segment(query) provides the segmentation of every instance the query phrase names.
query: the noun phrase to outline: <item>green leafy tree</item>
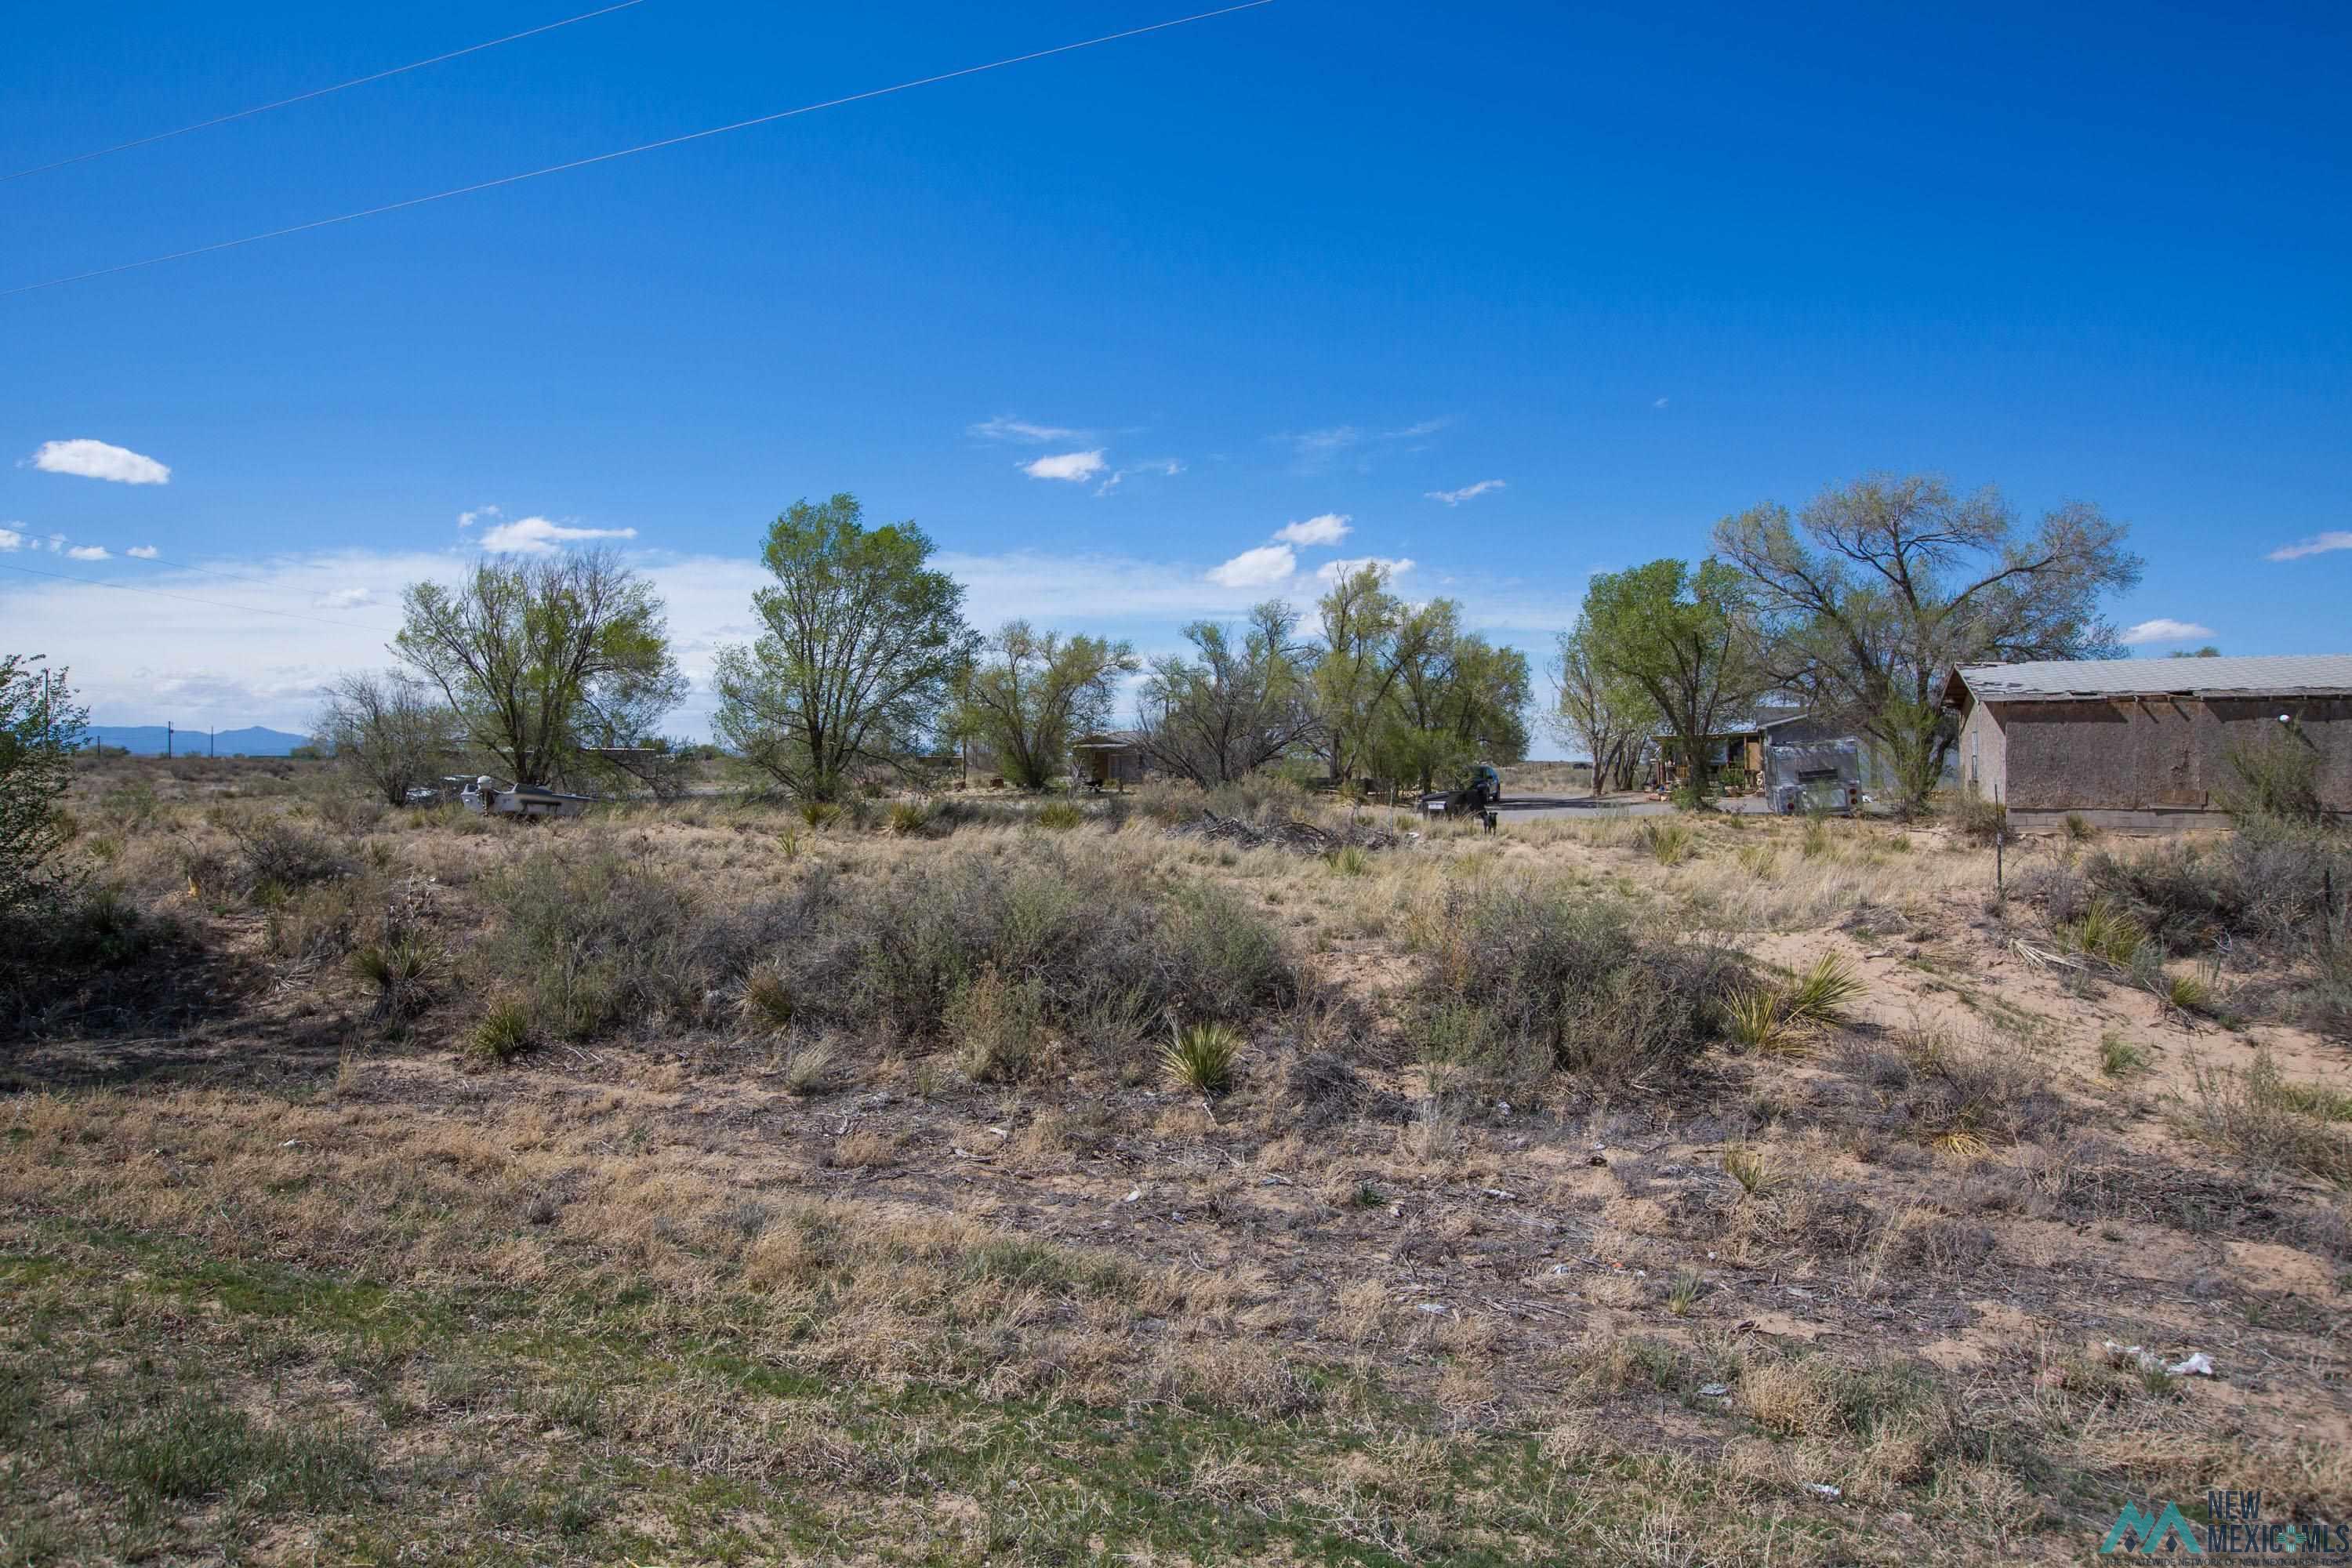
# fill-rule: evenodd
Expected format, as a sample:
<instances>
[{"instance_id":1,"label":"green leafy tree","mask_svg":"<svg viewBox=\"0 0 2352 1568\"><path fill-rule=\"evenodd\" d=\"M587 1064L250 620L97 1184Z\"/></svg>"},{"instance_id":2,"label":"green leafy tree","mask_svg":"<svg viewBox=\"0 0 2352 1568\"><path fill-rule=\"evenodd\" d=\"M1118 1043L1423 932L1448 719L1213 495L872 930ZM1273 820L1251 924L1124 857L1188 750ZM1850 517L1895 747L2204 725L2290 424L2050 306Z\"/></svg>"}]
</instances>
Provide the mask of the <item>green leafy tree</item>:
<instances>
[{"instance_id":1,"label":"green leafy tree","mask_svg":"<svg viewBox=\"0 0 2352 1568\"><path fill-rule=\"evenodd\" d=\"M405 623L393 647L441 691L472 744L520 784L553 784L585 770L583 746L622 744L684 698L687 683L670 656L663 603L646 582L610 552L593 551L511 563L480 561L455 588L429 582L411 584L404 594Z\"/></svg>"},{"instance_id":2,"label":"green leafy tree","mask_svg":"<svg viewBox=\"0 0 2352 1568\"><path fill-rule=\"evenodd\" d=\"M1405 662L1418 654L1412 639L1420 634L1420 625L1391 590L1389 570L1375 562L1345 573L1318 602L1323 645L1313 672L1314 700L1323 726L1321 747L1330 779L1352 778L1367 765L1391 705L1396 684Z\"/></svg>"},{"instance_id":3,"label":"green leafy tree","mask_svg":"<svg viewBox=\"0 0 2352 1568\"><path fill-rule=\"evenodd\" d=\"M1593 655L1589 624L1580 617L1575 628L1560 635L1552 668L1555 698L1546 721L1550 732L1566 746L1582 750L1593 763L1592 788L1596 799L1611 787L1630 788L1644 743L1658 729L1657 707L1636 683L1606 674Z\"/></svg>"},{"instance_id":4,"label":"green leafy tree","mask_svg":"<svg viewBox=\"0 0 2352 1568\"><path fill-rule=\"evenodd\" d=\"M1171 656L1154 660L1143 687L1137 725L1139 750L1166 773L1208 785L1235 781L1273 762L1319 745L1322 725L1315 707L1312 674L1315 648L1297 637L1298 615L1282 601L1269 601L1254 607L1247 624L1237 630L1203 620L1183 628L1195 657Z\"/></svg>"},{"instance_id":5,"label":"green leafy tree","mask_svg":"<svg viewBox=\"0 0 2352 1568\"><path fill-rule=\"evenodd\" d=\"M65 670L41 671L39 656L0 655L0 917L9 916L70 889L75 875L59 864L60 853L73 834L71 826L58 805L70 781L70 757L86 737L88 710L73 702Z\"/></svg>"},{"instance_id":6,"label":"green leafy tree","mask_svg":"<svg viewBox=\"0 0 2352 1568\"><path fill-rule=\"evenodd\" d=\"M844 492L817 506L799 500L772 525L761 556L776 584L754 594L753 607L764 628L753 643L722 647L717 658L715 729L722 739L790 793L805 800L840 799L860 766L898 770L945 726L980 641L961 618L963 590L950 575L926 566L935 547L911 521L866 528L859 501Z\"/></svg>"},{"instance_id":7,"label":"green leafy tree","mask_svg":"<svg viewBox=\"0 0 2352 1568\"><path fill-rule=\"evenodd\" d=\"M1062 765L1075 739L1108 725L1120 678L1141 668L1130 644L1085 636L1036 631L1025 621L1008 622L987 645L987 654L971 673L957 719L957 731L992 748L1005 777L1020 788L1044 789Z\"/></svg>"},{"instance_id":8,"label":"green leafy tree","mask_svg":"<svg viewBox=\"0 0 2352 1568\"><path fill-rule=\"evenodd\" d=\"M1959 496L1940 478L1875 476L1824 489L1794 519L1783 506L1769 503L1723 520L1715 530L1716 550L1740 574L1760 624L1762 656L1771 680L1822 713L1843 717L1883 746L1896 773L1907 810L1925 803L1958 736L1940 707L1939 686L1953 667L1975 663L2116 657L2115 630L2097 613L2100 596L2137 584L2142 563L2124 548L2126 528L2087 502L2064 502L2027 530L1993 488Z\"/></svg>"},{"instance_id":9,"label":"green leafy tree","mask_svg":"<svg viewBox=\"0 0 2352 1568\"><path fill-rule=\"evenodd\" d=\"M1525 715L1530 691L1525 655L1461 629L1459 604L1440 598L1405 612L1397 635L1397 673L1376 734L1373 752L1391 778L1415 780L1424 791L1440 778L1453 778L1476 760L1502 766L1524 758L1528 739Z\"/></svg>"},{"instance_id":10,"label":"green leafy tree","mask_svg":"<svg viewBox=\"0 0 2352 1568\"><path fill-rule=\"evenodd\" d=\"M314 754L330 757L364 787L392 805L404 805L411 789L427 784L439 774L462 732L455 716L426 681L404 670L344 674L327 689L322 707L313 723Z\"/></svg>"},{"instance_id":11,"label":"green leafy tree","mask_svg":"<svg viewBox=\"0 0 2352 1568\"><path fill-rule=\"evenodd\" d=\"M1671 558L1591 579L1583 606L1580 634L1601 677L1640 691L1654 708L1684 761L1683 777L1694 801L1703 804L1717 785L1706 765L1706 742L1771 684L1757 656L1744 580L1733 567L1709 558L1696 568Z\"/></svg>"}]
</instances>

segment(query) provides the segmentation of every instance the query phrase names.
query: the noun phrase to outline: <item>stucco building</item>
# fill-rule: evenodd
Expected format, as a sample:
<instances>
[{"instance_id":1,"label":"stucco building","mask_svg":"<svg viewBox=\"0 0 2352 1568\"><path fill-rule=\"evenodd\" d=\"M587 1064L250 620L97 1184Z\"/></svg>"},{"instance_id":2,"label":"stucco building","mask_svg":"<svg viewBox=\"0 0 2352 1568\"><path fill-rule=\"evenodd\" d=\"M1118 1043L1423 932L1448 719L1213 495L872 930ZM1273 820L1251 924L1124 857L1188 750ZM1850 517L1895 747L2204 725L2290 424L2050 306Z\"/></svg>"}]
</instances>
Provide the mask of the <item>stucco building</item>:
<instances>
[{"instance_id":1,"label":"stucco building","mask_svg":"<svg viewBox=\"0 0 2352 1568\"><path fill-rule=\"evenodd\" d=\"M2042 662L1963 667L1948 679L1944 703L1961 716L1957 759L1961 787L2006 807L2012 826L2025 830L2055 826L2075 814L2095 826L2135 832L2219 825L2238 773L2231 759L2242 748L2294 745L2310 750L2321 800L2336 812L2352 811L2352 655Z\"/></svg>"}]
</instances>

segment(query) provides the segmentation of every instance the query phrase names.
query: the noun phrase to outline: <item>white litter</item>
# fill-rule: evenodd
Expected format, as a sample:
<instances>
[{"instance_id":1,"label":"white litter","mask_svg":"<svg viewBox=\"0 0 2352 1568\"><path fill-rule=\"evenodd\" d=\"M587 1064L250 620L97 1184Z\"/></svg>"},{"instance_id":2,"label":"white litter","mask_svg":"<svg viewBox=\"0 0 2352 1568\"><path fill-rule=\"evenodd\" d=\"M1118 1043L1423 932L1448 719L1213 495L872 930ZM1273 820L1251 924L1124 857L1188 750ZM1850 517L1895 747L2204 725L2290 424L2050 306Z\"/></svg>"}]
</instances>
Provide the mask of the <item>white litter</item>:
<instances>
[{"instance_id":1,"label":"white litter","mask_svg":"<svg viewBox=\"0 0 2352 1568\"><path fill-rule=\"evenodd\" d=\"M1700 1387L1697 1393L1706 1397L1721 1397L1729 1394L1728 1385L1721 1384L1708 1384Z\"/></svg>"},{"instance_id":2,"label":"white litter","mask_svg":"<svg viewBox=\"0 0 2352 1568\"><path fill-rule=\"evenodd\" d=\"M1442 1315L1451 1310L1446 1304L1440 1302L1425 1302L1418 1304L1416 1310L1423 1313L1437 1315Z\"/></svg>"},{"instance_id":3,"label":"white litter","mask_svg":"<svg viewBox=\"0 0 2352 1568\"><path fill-rule=\"evenodd\" d=\"M2210 1377L2217 1375L2214 1364L2209 1355L2202 1352L2192 1352L2181 1361L2167 1364L2159 1355L2137 1345L2124 1346L2113 1342L2105 1342L2102 1348L2113 1363L2132 1365L2145 1373L2161 1372L2169 1376L2194 1375Z\"/></svg>"},{"instance_id":4,"label":"white litter","mask_svg":"<svg viewBox=\"0 0 2352 1568\"><path fill-rule=\"evenodd\" d=\"M1515 1195L1507 1190L1492 1187L1481 1189L1485 1196L1506 1201L1516 1201Z\"/></svg>"},{"instance_id":5,"label":"white litter","mask_svg":"<svg viewBox=\"0 0 2352 1568\"><path fill-rule=\"evenodd\" d=\"M1139 1200L1142 1194L1138 1186L1118 1202L1122 1204L1131 1204Z\"/></svg>"},{"instance_id":6,"label":"white litter","mask_svg":"<svg viewBox=\"0 0 2352 1568\"><path fill-rule=\"evenodd\" d=\"M1834 1500L1842 1498L1842 1489L1834 1486L1819 1483L1809 1483L1808 1489L1822 1497Z\"/></svg>"}]
</instances>

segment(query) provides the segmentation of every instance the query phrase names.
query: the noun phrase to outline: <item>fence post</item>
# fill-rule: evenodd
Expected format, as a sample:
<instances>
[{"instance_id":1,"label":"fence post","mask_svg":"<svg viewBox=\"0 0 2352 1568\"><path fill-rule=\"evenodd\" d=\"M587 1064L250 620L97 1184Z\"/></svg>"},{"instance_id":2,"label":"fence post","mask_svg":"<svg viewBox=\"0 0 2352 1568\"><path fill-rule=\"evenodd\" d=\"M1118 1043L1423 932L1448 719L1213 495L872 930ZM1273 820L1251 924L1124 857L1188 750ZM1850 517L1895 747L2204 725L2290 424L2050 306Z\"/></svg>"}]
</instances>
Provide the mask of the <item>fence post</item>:
<instances>
[{"instance_id":1,"label":"fence post","mask_svg":"<svg viewBox=\"0 0 2352 1568\"><path fill-rule=\"evenodd\" d=\"M2005 824L1996 828L1996 908L2005 911L2005 877L2004 850L2006 833Z\"/></svg>"}]
</instances>

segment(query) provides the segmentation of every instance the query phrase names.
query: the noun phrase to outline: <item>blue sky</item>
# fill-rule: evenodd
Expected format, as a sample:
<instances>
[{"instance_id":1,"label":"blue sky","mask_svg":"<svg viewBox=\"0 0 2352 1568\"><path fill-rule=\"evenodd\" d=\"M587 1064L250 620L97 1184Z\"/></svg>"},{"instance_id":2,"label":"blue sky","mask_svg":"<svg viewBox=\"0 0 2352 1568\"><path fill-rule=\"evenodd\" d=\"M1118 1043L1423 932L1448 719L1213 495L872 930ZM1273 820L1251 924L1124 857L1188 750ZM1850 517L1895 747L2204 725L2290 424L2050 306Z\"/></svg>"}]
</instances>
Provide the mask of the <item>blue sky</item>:
<instances>
[{"instance_id":1,"label":"blue sky","mask_svg":"<svg viewBox=\"0 0 2352 1568\"><path fill-rule=\"evenodd\" d=\"M1 563L149 590L134 594L0 570L0 645L71 664L104 721L298 725L324 674L381 661L400 583L560 529L614 531L667 593L689 669L746 626L761 530L794 498L854 490L875 517L918 519L971 586L976 620L1014 615L1171 648L1180 623L1280 591L1305 605L1334 559L1410 560L1402 587L1459 596L1474 622L1543 658L1593 570L1698 552L1719 515L1876 468L2000 486L2024 514L2079 496L2130 521L2148 574L2115 618L2196 626L2232 654L2345 649L2351 585L2352 134L2339 92L2352 16L2341 8L1979 7L1942 17L1895 7L1444 6L1277 0L1263 8L415 209L0 300ZM0 185L0 289L349 211L1185 14L1182 1L824 7L646 0L624 11L282 110ZM364 7L94 2L13 16L0 100L0 174L558 19L591 0Z\"/></svg>"}]
</instances>

